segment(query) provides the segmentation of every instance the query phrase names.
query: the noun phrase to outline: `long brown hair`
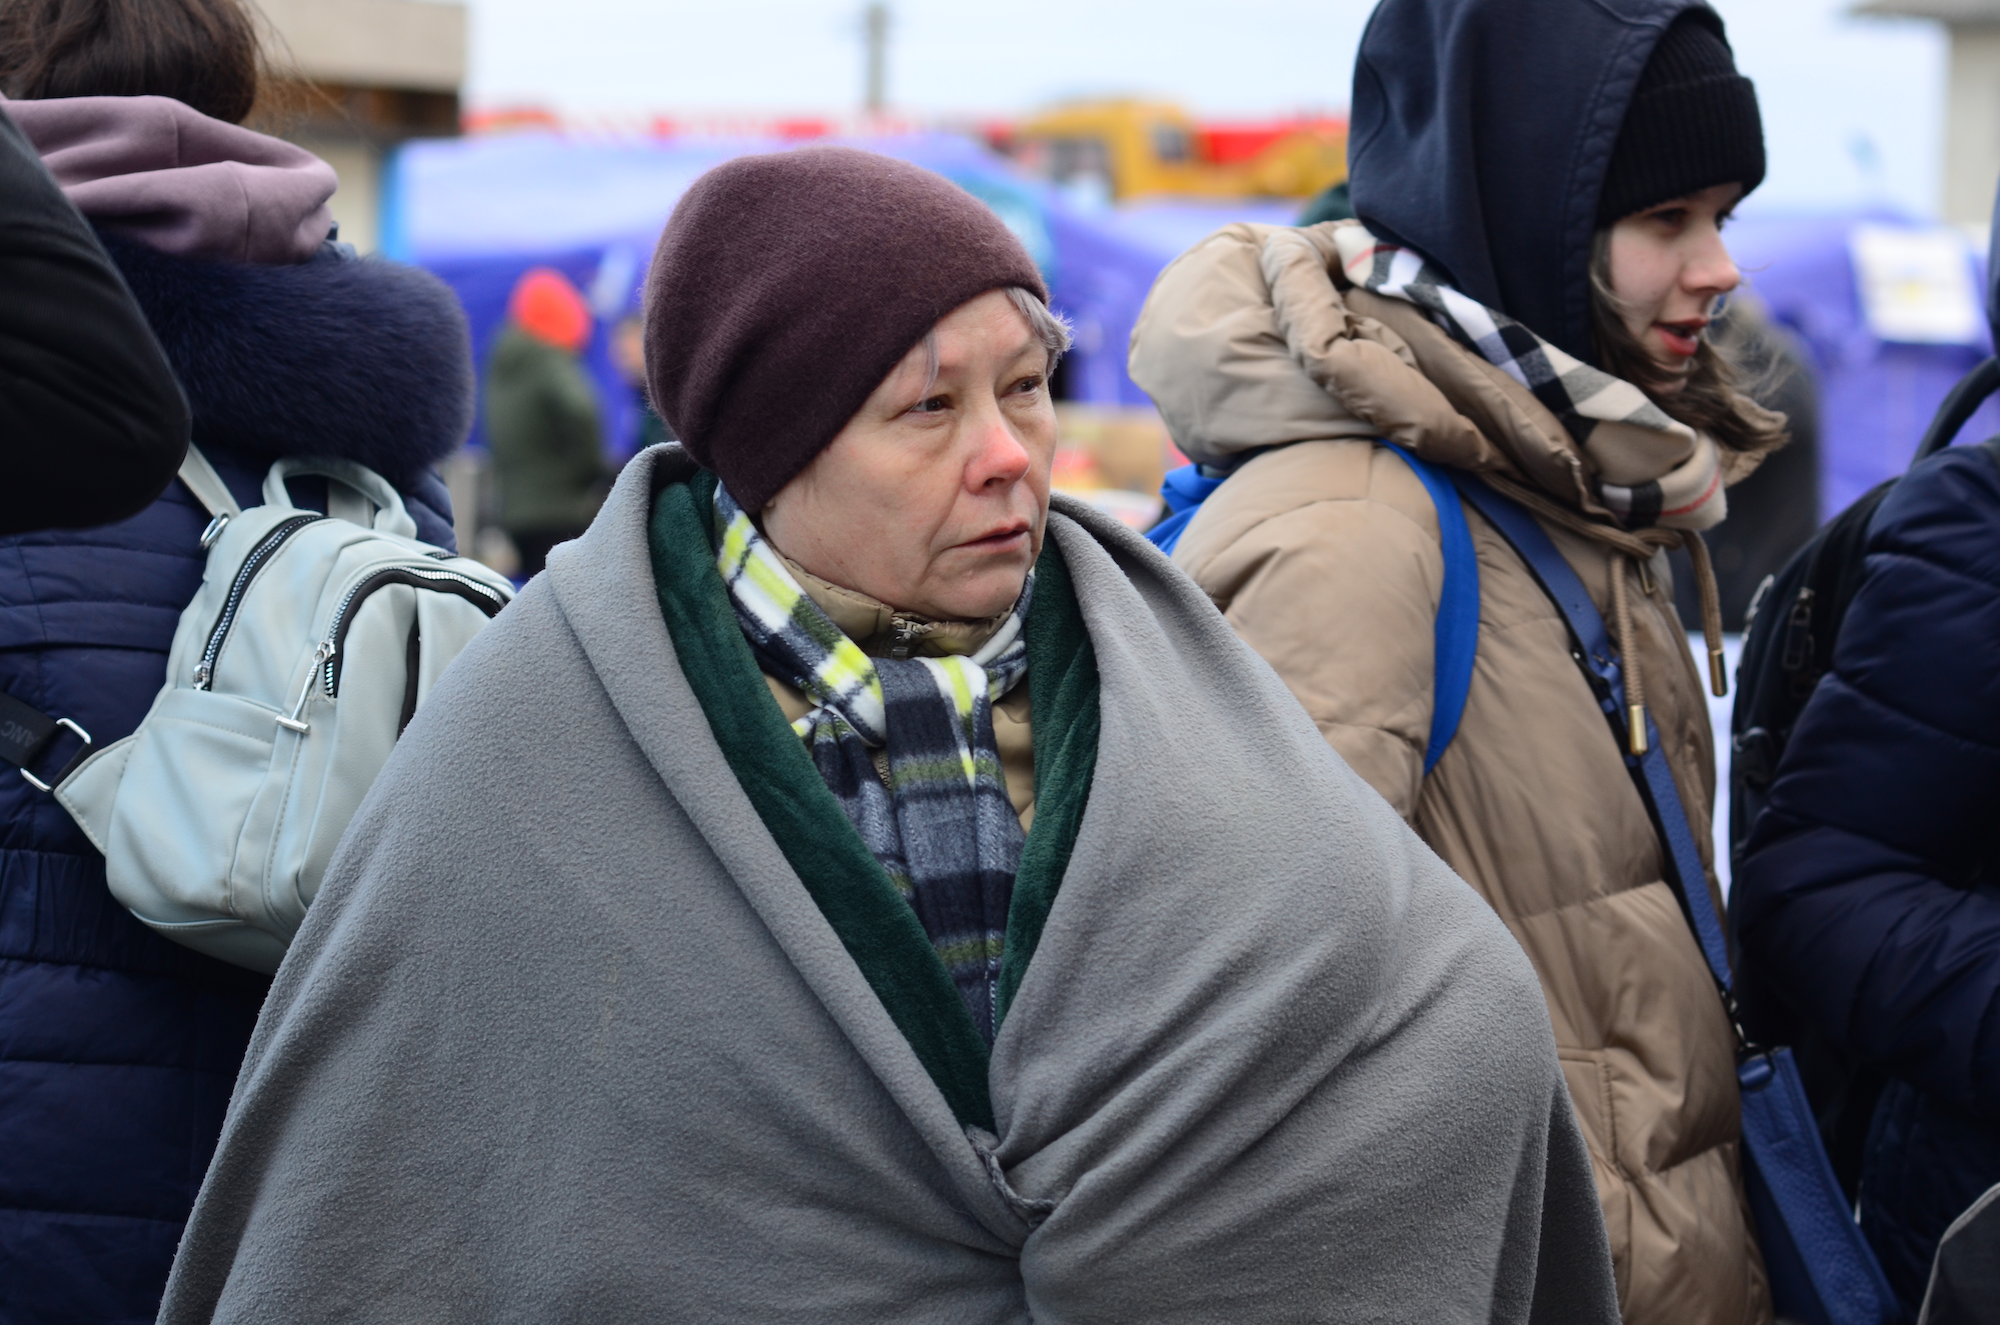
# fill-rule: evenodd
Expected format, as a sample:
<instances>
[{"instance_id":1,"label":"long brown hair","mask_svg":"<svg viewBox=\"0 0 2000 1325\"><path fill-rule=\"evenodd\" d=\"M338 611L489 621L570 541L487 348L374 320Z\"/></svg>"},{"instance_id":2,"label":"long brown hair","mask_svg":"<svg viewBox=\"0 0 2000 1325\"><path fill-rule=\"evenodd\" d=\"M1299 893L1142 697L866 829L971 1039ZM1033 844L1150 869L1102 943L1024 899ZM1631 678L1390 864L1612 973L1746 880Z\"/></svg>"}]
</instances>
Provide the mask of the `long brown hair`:
<instances>
[{"instance_id":1,"label":"long brown hair","mask_svg":"<svg viewBox=\"0 0 2000 1325\"><path fill-rule=\"evenodd\" d=\"M241 0L0 0L0 91L17 100L103 95L172 97L213 118L239 124L250 114L259 92L260 42L255 22Z\"/></svg>"},{"instance_id":2,"label":"long brown hair","mask_svg":"<svg viewBox=\"0 0 2000 1325\"><path fill-rule=\"evenodd\" d=\"M1741 382L1738 371L1704 334L1688 372L1678 377L1665 373L1624 321L1609 275L1610 229L1598 230L1593 244L1590 271L1593 338L1602 370L1641 388L1668 416L1714 437L1722 447L1735 451L1764 452L1779 446L1786 437L1785 419L1759 406L1749 393L1758 387Z\"/></svg>"}]
</instances>

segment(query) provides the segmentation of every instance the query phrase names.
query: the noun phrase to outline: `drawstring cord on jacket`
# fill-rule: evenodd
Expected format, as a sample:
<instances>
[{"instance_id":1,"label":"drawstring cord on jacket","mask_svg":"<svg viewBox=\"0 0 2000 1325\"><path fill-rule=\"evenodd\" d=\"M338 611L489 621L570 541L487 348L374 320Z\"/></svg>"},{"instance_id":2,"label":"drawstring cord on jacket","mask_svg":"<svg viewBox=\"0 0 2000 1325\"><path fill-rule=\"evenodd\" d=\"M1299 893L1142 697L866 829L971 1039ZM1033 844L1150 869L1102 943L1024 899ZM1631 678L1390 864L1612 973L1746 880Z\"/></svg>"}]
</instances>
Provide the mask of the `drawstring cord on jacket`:
<instances>
[{"instance_id":1,"label":"drawstring cord on jacket","mask_svg":"<svg viewBox=\"0 0 2000 1325\"><path fill-rule=\"evenodd\" d=\"M1635 569L1650 561L1657 548L1686 548L1695 574L1712 690L1718 698L1728 694L1722 639L1719 594L1706 544L1696 532L1650 528L1631 532L1593 520L1504 475L1487 473L1480 477L1491 486L1543 518L1606 546L1614 633L1621 660L1625 692L1628 748L1636 756L1648 751L1643 681L1638 651L1633 647L1634 629L1626 579L1628 568Z\"/></svg>"},{"instance_id":2,"label":"drawstring cord on jacket","mask_svg":"<svg viewBox=\"0 0 2000 1325\"><path fill-rule=\"evenodd\" d=\"M1717 698L1728 695L1728 682L1722 640L1722 627L1719 604L1719 592L1706 542L1696 531L1682 531L1682 545L1688 553L1697 579L1704 641L1708 658L1712 691Z\"/></svg>"}]
</instances>

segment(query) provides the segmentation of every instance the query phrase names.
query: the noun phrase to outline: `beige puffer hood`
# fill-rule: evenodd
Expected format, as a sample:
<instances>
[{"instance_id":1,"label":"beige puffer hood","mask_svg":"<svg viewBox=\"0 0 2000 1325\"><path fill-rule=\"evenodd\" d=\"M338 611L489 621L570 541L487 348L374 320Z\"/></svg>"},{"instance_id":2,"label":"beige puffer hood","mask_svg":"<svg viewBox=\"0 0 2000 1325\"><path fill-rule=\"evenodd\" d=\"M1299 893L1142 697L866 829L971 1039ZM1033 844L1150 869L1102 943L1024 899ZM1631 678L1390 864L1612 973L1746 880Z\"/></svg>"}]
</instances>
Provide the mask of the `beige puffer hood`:
<instances>
[{"instance_id":1,"label":"beige puffer hood","mask_svg":"<svg viewBox=\"0 0 2000 1325\"><path fill-rule=\"evenodd\" d=\"M1418 372L1414 354L1403 338L1377 320L1354 312L1332 285L1339 266L1331 235L1335 222L1304 229L1243 223L1220 230L1181 255L1160 275L1130 338L1129 375L1154 399L1177 446L1195 462L1227 469L1248 452L1305 440L1396 435L1400 443L1444 441L1455 454L1436 458L1471 468L1490 467L1497 457ZM1387 381L1402 388L1391 401L1378 388Z\"/></svg>"},{"instance_id":2,"label":"beige puffer hood","mask_svg":"<svg viewBox=\"0 0 2000 1325\"><path fill-rule=\"evenodd\" d=\"M1531 508L1615 631L1629 680L1639 676L1681 797L1697 825L1711 813L1715 783L1706 701L1674 607L1662 545L1621 529L1596 499L1590 459L1536 396L1432 324L1415 305L1352 288L1340 274L1331 225L1300 229L1236 224L1195 245L1160 276L1136 325L1129 364L1188 456L1231 472L1186 527L1173 556L1287 684L1329 742L1503 918L1540 974L1572 1101L1590 1146L1627 1325L1762 1325L1771 1305L1740 1186L1733 1034L1673 889L1652 822L1590 688L1570 655L1567 625L1518 555L1474 509L1464 506L1480 574L1478 658L1456 737L1427 776L1423 766L1433 706L1434 628L1444 573L1436 505L1410 467L1372 439L1385 438L1433 462L1478 472ZM1757 459L1734 454L1725 460L1737 477Z\"/></svg>"}]
</instances>

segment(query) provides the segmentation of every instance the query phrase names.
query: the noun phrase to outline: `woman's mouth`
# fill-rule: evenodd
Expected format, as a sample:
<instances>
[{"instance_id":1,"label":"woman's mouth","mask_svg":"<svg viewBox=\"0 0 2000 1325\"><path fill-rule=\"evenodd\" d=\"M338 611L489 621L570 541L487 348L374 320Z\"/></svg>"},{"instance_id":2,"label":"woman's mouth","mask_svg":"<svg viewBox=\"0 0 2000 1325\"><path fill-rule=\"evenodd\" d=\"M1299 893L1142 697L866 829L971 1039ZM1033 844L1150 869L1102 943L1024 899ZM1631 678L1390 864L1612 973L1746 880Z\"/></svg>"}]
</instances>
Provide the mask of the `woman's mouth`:
<instances>
[{"instance_id":1,"label":"woman's mouth","mask_svg":"<svg viewBox=\"0 0 2000 1325\"><path fill-rule=\"evenodd\" d=\"M1705 317L1676 323L1658 322L1654 324L1664 346L1669 352L1682 358L1692 358L1697 354L1700 344L1700 335L1708 321Z\"/></svg>"},{"instance_id":2,"label":"woman's mouth","mask_svg":"<svg viewBox=\"0 0 2000 1325\"><path fill-rule=\"evenodd\" d=\"M1025 520L995 530L959 545L962 549L983 552L994 552L1011 551L1017 543L1026 542L1032 528Z\"/></svg>"}]
</instances>

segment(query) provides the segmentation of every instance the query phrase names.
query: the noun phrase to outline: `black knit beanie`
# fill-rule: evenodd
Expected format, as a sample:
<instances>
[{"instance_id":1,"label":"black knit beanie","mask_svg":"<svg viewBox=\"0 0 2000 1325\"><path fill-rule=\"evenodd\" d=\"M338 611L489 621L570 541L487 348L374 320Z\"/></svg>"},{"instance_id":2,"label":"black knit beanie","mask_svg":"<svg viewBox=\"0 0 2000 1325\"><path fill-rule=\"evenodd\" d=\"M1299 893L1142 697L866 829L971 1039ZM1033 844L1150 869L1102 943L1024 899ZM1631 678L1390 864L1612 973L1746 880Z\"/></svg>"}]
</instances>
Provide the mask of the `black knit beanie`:
<instances>
[{"instance_id":1,"label":"black knit beanie","mask_svg":"<svg viewBox=\"0 0 2000 1325\"><path fill-rule=\"evenodd\" d=\"M654 404L697 463L719 476L743 509L756 512L831 442L891 370L939 319L974 297L998 288L1021 285L1046 302L1046 287L1026 249L986 205L939 175L902 161L849 148L818 147L736 159L705 173L679 202L661 237L648 277L644 337L647 380Z\"/></svg>"},{"instance_id":2,"label":"black knit beanie","mask_svg":"<svg viewBox=\"0 0 2000 1325\"><path fill-rule=\"evenodd\" d=\"M1644 209L1721 183L1740 183L1746 195L1763 180L1766 164L1760 115L1752 82L1737 73L1718 18L1708 9L1685 10L1662 35L1643 70L1620 131L1603 186L1597 215L1600 228Z\"/></svg>"}]
</instances>

